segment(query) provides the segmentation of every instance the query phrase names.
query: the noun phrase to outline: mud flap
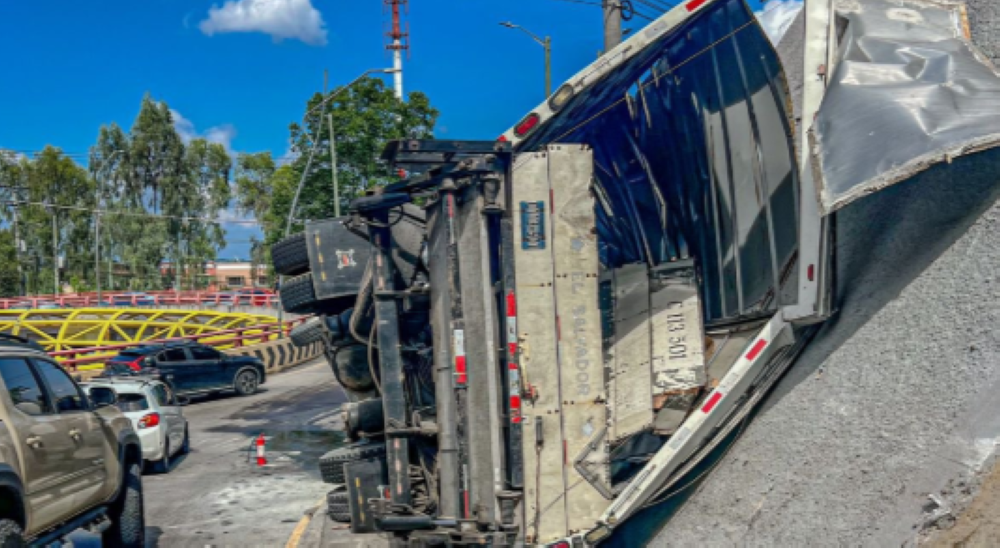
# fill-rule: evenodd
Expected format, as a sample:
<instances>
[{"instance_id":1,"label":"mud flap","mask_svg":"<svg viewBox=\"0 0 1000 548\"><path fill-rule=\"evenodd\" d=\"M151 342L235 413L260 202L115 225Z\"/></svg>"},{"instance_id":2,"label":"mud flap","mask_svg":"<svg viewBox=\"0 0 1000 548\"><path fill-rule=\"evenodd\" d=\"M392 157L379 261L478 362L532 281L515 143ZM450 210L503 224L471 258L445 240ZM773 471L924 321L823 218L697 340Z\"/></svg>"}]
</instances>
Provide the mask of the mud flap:
<instances>
[{"instance_id":1,"label":"mud flap","mask_svg":"<svg viewBox=\"0 0 1000 548\"><path fill-rule=\"evenodd\" d=\"M525 525L527 543L546 543L567 536L570 532L590 528L609 505L607 415L601 342L601 319L598 298L598 256L594 204L590 190L593 160L589 149L576 145L554 145L539 153L524 154L516 161L513 181L514 249L518 303L518 330L524 388Z\"/></svg>"}]
</instances>

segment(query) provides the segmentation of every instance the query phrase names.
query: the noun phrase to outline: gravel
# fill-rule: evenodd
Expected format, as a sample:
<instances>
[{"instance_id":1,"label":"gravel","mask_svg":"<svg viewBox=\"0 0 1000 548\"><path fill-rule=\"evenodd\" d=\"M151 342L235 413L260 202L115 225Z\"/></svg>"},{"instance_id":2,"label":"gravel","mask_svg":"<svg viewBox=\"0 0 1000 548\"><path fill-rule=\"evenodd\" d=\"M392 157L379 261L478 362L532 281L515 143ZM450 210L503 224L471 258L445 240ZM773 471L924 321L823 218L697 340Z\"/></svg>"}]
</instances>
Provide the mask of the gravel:
<instances>
[{"instance_id":1,"label":"gravel","mask_svg":"<svg viewBox=\"0 0 1000 548\"><path fill-rule=\"evenodd\" d=\"M1000 428L1000 333L995 327L1000 324L1000 209L999 152L988 152L960 159L854 204L837 215L839 314L821 330L739 441L654 540L653 545L749 544L754 545L897 545L915 542L921 528L935 515L930 493L959 505L965 502L953 486L973 482L978 471L989 463Z\"/></svg>"}]
</instances>

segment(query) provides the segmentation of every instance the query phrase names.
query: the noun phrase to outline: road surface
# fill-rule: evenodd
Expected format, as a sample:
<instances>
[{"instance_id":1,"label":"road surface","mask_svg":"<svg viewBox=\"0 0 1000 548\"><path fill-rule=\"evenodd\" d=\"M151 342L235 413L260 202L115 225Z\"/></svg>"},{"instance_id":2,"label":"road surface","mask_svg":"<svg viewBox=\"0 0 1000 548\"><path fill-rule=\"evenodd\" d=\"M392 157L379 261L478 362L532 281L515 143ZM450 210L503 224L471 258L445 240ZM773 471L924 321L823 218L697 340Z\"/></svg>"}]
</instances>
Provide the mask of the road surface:
<instances>
[{"instance_id":1,"label":"road surface","mask_svg":"<svg viewBox=\"0 0 1000 548\"><path fill-rule=\"evenodd\" d=\"M316 459L342 441L339 407L346 399L322 358L288 372L270 377L260 393L244 398L226 395L195 400L183 410L190 423L192 450L188 456L175 461L169 475L144 475L147 535L147 546L284 546L305 511L316 505L330 488L320 480ZM251 440L262 431L267 438L268 467L260 468L247 459ZM93 535L77 534L71 538L76 547L100 545Z\"/></svg>"}]
</instances>

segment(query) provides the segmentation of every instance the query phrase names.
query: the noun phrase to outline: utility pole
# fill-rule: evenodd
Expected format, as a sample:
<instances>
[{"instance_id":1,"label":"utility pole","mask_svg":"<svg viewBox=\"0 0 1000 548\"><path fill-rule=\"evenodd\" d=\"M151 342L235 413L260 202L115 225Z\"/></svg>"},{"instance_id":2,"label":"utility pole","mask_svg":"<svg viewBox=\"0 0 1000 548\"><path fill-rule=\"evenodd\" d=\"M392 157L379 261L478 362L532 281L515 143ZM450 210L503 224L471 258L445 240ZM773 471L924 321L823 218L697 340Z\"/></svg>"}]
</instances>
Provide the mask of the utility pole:
<instances>
[{"instance_id":1,"label":"utility pole","mask_svg":"<svg viewBox=\"0 0 1000 548\"><path fill-rule=\"evenodd\" d=\"M58 245L58 232L56 214L56 210L53 206L52 211L52 226L53 248L53 264L55 296L58 297L61 293L60 289L59 270L60 265Z\"/></svg>"},{"instance_id":2,"label":"utility pole","mask_svg":"<svg viewBox=\"0 0 1000 548\"><path fill-rule=\"evenodd\" d=\"M340 202L338 176L338 166L336 146L334 126L332 112L327 115L330 133L329 141L331 157L331 170L333 190L334 200L334 213L335 217L340 217Z\"/></svg>"},{"instance_id":3,"label":"utility pole","mask_svg":"<svg viewBox=\"0 0 1000 548\"><path fill-rule=\"evenodd\" d=\"M608 52L621 43L622 35L622 4L621 0L603 0L604 18L603 16L604 30L604 53Z\"/></svg>"}]
</instances>

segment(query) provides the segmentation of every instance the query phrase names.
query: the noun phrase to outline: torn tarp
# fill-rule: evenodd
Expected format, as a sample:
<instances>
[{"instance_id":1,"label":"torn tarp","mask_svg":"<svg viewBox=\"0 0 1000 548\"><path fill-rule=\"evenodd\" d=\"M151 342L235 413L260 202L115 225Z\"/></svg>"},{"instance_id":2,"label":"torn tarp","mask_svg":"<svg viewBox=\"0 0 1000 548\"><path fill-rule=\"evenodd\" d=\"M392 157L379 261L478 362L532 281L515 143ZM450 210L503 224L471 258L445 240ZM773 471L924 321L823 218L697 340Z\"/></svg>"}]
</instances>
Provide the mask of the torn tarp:
<instances>
[{"instance_id":1,"label":"torn tarp","mask_svg":"<svg viewBox=\"0 0 1000 548\"><path fill-rule=\"evenodd\" d=\"M838 0L837 5L838 29L842 30L836 64L810 136L823 212L828 214L861 197L907 179L937 163L949 162L952 158L1000 145L1000 78L987 58L968 41L963 7L958 4L919 0Z\"/></svg>"}]
</instances>

